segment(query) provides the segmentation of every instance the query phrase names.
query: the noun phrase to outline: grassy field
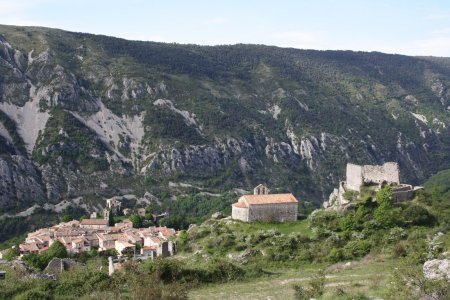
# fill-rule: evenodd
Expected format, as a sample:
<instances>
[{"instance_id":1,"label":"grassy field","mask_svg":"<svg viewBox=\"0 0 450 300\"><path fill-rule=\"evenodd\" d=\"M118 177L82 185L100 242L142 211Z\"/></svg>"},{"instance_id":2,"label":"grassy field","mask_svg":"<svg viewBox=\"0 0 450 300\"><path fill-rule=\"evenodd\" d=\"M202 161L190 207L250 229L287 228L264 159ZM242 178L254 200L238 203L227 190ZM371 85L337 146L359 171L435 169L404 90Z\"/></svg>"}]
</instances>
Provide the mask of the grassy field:
<instances>
[{"instance_id":1,"label":"grassy field","mask_svg":"<svg viewBox=\"0 0 450 300\"><path fill-rule=\"evenodd\" d=\"M236 221L229 227L236 232L254 233L260 230L276 230L283 234L296 233L300 233L306 236L311 236L311 231L308 227L308 220L303 220L301 221L281 223L265 223L259 222L247 223Z\"/></svg>"},{"instance_id":2,"label":"grassy field","mask_svg":"<svg viewBox=\"0 0 450 300\"><path fill-rule=\"evenodd\" d=\"M379 257L368 257L360 261L335 264L325 269L326 278L325 285L325 293L322 299L335 299L344 298L350 295L354 297L361 295L372 298L381 298L385 295L389 277L389 272L393 269L394 265L392 260ZM306 285L313 275L323 266L313 265L295 270L293 269L272 271L272 275L249 281L210 285L209 286L191 291L189 295L190 299L293 299L294 295L293 285L296 284Z\"/></svg>"}]
</instances>

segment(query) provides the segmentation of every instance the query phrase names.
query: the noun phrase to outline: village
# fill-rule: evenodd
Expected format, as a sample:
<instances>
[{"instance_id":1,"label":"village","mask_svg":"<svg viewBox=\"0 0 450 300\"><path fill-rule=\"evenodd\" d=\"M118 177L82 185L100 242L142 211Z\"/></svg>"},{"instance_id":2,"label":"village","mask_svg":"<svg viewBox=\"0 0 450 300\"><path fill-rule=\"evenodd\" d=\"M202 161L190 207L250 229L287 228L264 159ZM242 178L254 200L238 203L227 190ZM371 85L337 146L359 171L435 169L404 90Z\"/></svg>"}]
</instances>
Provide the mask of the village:
<instances>
[{"instance_id":1,"label":"village","mask_svg":"<svg viewBox=\"0 0 450 300\"><path fill-rule=\"evenodd\" d=\"M74 220L67 222L63 222L48 228L43 228L28 234L24 242L19 245L19 252L21 256L31 253L41 253L46 251L55 241L59 241L66 249L68 253L75 254L96 249L100 252L104 251L115 250L118 257L127 256L131 256L137 259L145 259L159 257L165 257L173 255L175 251L175 244L172 238L176 236L177 232L172 228L153 226L145 228L133 228L133 223L128 218L110 227L110 214L119 211L121 203L115 199L107 199L102 219L98 218L96 212L92 213L90 219ZM129 213L129 209L124 209L124 213ZM142 214L141 209L137 212Z\"/></svg>"}]
</instances>

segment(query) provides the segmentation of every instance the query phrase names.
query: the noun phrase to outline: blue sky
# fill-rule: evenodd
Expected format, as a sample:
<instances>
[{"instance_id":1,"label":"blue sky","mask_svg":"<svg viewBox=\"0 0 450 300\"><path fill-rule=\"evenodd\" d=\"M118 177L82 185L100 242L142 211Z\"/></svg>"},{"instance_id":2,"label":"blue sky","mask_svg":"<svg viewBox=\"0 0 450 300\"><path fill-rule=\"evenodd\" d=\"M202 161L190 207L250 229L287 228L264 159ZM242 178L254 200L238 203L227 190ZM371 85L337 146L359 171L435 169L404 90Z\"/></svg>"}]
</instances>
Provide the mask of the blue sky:
<instances>
[{"instance_id":1,"label":"blue sky","mask_svg":"<svg viewBox=\"0 0 450 300\"><path fill-rule=\"evenodd\" d=\"M429 55L450 57L450 1L442 0L299 0L215 0L128 0L124 1L106 0L0 0L0 24L29 25L52 27L74 31L110 35L128 39L200 44L207 45L244 43L263 44L308 49L332 49L374 51L412 55Z\"/></svg>"}]
</instances>

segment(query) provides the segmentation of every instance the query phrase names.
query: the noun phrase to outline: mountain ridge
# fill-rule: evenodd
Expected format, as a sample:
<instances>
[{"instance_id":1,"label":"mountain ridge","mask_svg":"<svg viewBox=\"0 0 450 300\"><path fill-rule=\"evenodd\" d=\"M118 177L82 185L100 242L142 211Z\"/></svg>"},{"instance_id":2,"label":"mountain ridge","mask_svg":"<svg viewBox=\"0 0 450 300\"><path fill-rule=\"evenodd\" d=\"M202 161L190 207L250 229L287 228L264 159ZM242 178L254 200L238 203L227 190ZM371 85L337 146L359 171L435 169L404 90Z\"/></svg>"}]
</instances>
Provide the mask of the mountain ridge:
<instances>
[{"instance_id":1,"label":"mountain ridge","mask_svg":"<svg viewBox=\"0 0 450 300\"><path fill-rule=\"evenodd\" d=\"M56 203L84 196L86 209L95 211L102 197L114 196L122 190L141 196L168 190L168 182L185 182L218 192L241 188L249 189L261 181L281 190L294 192L304 200L320 203L342 177L346 161L364 164L398 161L406 182L418 183L439 170L449 168L450 130L450 58L416 57L367 52L305 50L256 45L199 46L137 41L44 28L0 26L0 155L0 185L4 191L0 196L0 212L18 211L35 204ZM187 192L180 189L169 191L175 195Z\"/></svg>"}]
</instances>

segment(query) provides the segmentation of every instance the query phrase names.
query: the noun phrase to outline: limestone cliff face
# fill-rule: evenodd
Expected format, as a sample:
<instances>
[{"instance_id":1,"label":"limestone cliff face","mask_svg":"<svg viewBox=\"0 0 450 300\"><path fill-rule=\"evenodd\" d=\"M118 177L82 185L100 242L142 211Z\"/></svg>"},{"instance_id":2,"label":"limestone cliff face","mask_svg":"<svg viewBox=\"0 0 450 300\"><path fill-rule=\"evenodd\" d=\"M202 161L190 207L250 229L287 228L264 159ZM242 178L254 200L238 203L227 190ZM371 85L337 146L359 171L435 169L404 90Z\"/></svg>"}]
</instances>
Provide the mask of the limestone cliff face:
<instances>
[{"instance_id":1,"label":"limestone cliff face","mask_svg":"<svg viewBox=\"0 0 450 300\"><path fill-rule=\"evenodd\" d=\"M221 47L206 47L137 42L50 29L0 26L0 207L3 211L24 209L38 202L58 203L63 200L80 197L95 198L130 192L142 193L178 180L220 191L242 188L247 189L262 181L281 190L294 192L300 199L321 202L342 179L346 163L379 164L388 161L398 161L402 170L401 176L408 182L417 183L440 168L449 168L450 154L450 71L448 59L427 59L371 53L359 53L335 51L320 52L245 45Z\"/></svg>"},{"instance_id":2,"label":"limestone cliff face","mask_svg":"<svg viewBox=\"0 0 450 300\"><path fill-rule=\"evenodd\" d=\"M46 198L45 191L39 175L39 171L32 163L32 162L22 156L14 155L6 158L0 158L0 209L4 212L13 209L21 204L16 202L29 203L43 203Z\"/></svg>"}]
</instances>

